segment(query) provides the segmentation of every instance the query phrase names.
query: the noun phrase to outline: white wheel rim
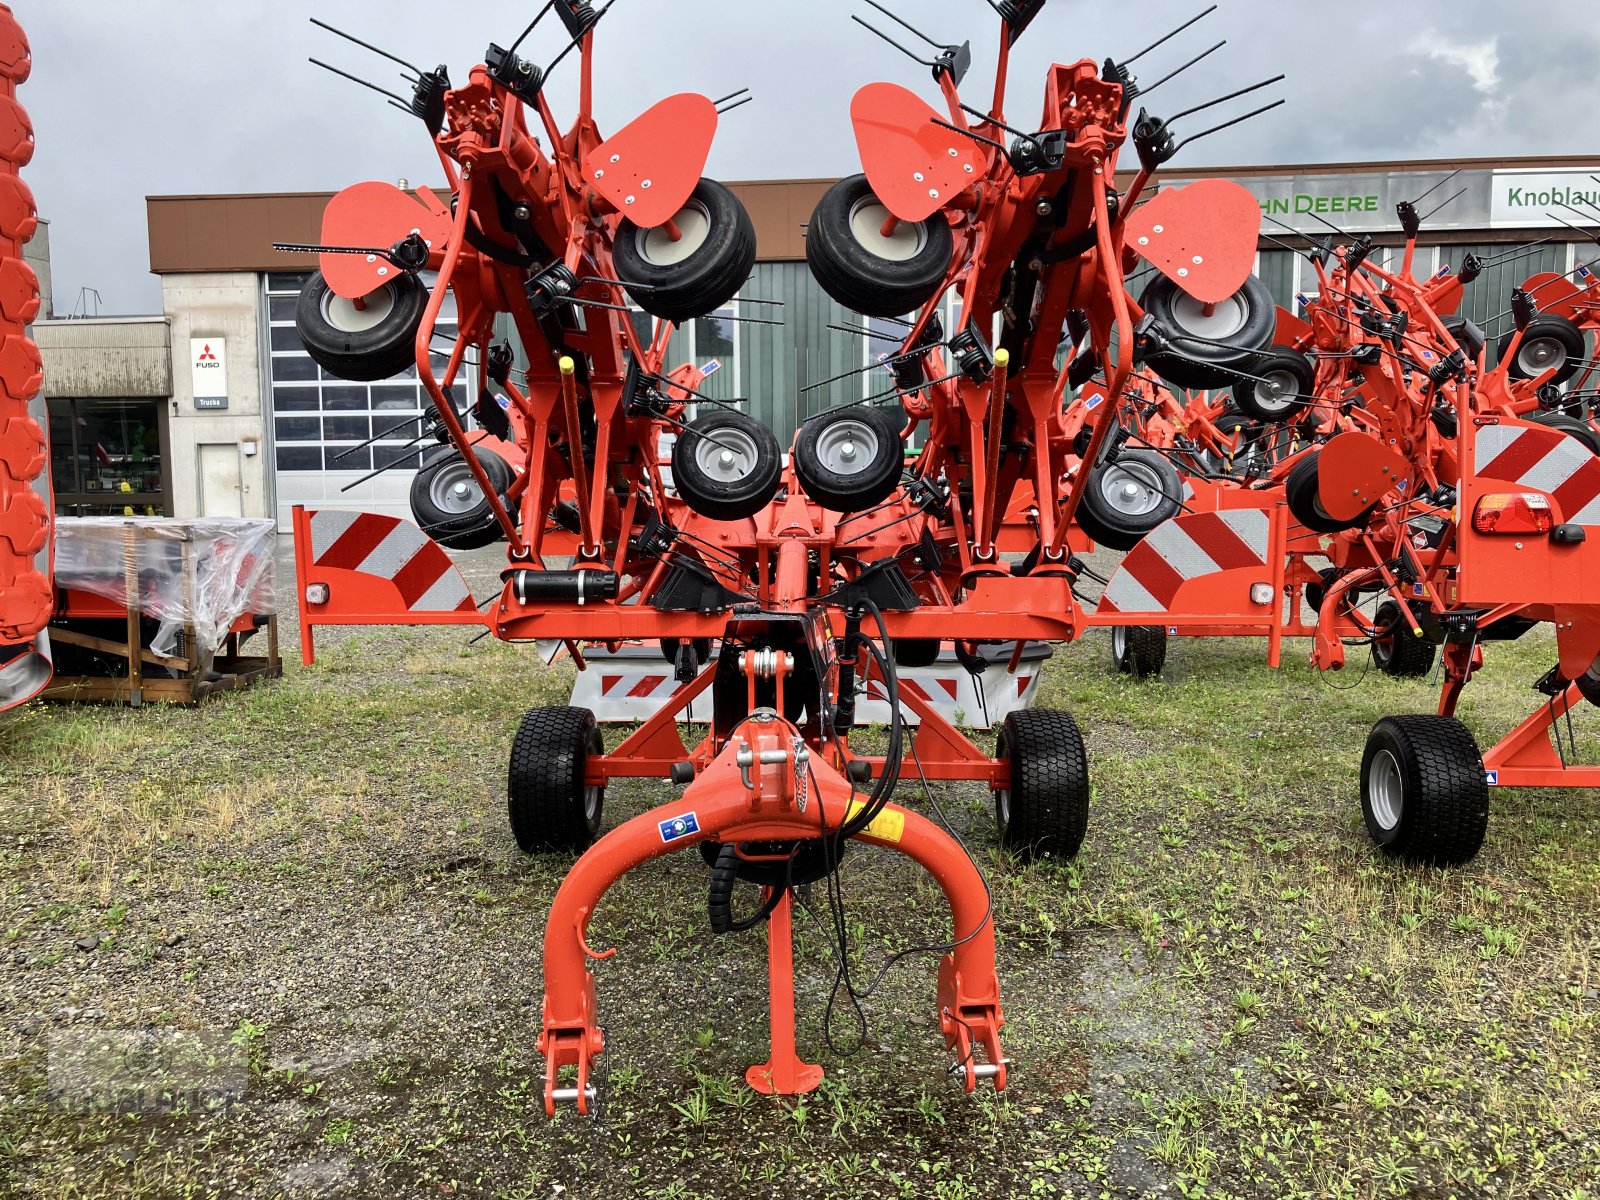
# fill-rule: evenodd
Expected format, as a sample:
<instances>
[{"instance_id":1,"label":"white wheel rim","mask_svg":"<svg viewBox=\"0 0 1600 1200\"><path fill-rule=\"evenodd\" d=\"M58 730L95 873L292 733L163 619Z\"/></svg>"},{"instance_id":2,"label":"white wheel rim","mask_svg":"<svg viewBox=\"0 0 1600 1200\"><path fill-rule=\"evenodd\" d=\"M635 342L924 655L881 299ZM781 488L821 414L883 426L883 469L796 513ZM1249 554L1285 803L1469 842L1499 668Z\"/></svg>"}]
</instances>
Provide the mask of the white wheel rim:
<instances>
[{"instance_id":1,"label":"white wheel rim","mask_svg":"<svg viewBox=\"0 0 1600 1200\"><path fill-rule=\"evenodd\" d=\"M694 457L696 465L706 477L718 483L731 484L742 482L754 473L760 460L759 449L753 437L741 430L721 426L709 435L699 435L696 439Z\"/></svg>"},{"instance_id":2,"label":"white wheel rim","mask_svg":"<svg viewBox=\"0 0 1600 1200\"><path fill-rule=\"evenodd\" d=\"M1299 399L1299 386L1296 378L1290 371L1270 371L1255 384L1255 398L1259 407L1268 412L1279 413L1289 411Z\"/></svg>"},{"instance_id":3,"label":"white wheel rim","mask_svg":"<svg viewBox=\"0 0 1600 1200\"><path fill-rule=\"evenodd\" d=\"M857 419L840 419L827 425L818 437L815 451L819 465L831 473L843 477L851 477L864 473L876 462L881 449L881 442L878 431L867 422Z\"/></svg>"},{"instance_id":4,"label":"white wheel rim","mask_svg":"<svg viewBox=\"0 0 1600 1200\"><path fill-rule=\"evenodd\" d=\"M878 258L893 262L907 262L917 257L927 245L927 235L922 223L899 222L892 233L885 235L882 230L891 218L889 210L875 199L868 197L858 201L852 209L849 220L852 236L861 247Z\"/></svg>"},{"instance_id":5,"label":"white wheel rim","mask_svg":"<svg viewBox=\"0 0 1600 1200\"><path fill-rule=\"evenodd\" d=\"M1236 336L1246 328L1250 314L1249 306L1241 292L1213 306L1209 314L1205 311L1207 306L1181 290L1172 304L1172 316L1181 333L1208 340L1225 341Z\"/></svg>"},{"instance_id":6,"label":"white wheel rim","mask_svg":"<svg viewBox=\"0 0 1600 1200\"><path fill-rule=\"evenodd\" d=\"M638 230L637 248L642 258L654 266L667 267L679 265L690 258L706 245L710 237L711 223L708 210L698 201L693 201L675 215L671 223L676 226L680 236L675 242L665 226Z\"/></svg>"},{"instance_id":7,"label":"white wheel rim","mask_svg":"<svg viewBox=\"0 0 1600 1200\"><path fill-rule=\"evenodd\" d=\"M1123 517L1135 518L1146 517L1158 511L1167 500L1156 470L1145 463L1117 462L1101 472L1098 485L1102 496L1111 509Z\"/></svg>"},{"instance_id":8,"label":"white wheel rim","mask_svg":"<svg viewBox=\"0 0 1600 1200\"><path fill-rule=\"evenodd\" d=\"M1126 657L1128 637L1125 627L1113 627L1112 638L1114 658L1120 662Z\"/></svg>"},{"instance_id":9,"label":"white wheel rim","mask_svg":"<svg viewBox=\"0 0 1600 1200\"><path fill-rule=\"evenodd\" d=\"M474 511L484 503L483 491L465 460L457 458L443 465L432 474L428 488L429 499L438 510L453 516L464 515Z\"/></svg>"},{"instance_id":10,"label":"white wheel rim","mask_svg":"<svg viewBox=\"0 0 1600 1200\"><path fill-rule=\"evenodd\" d=\"M391 285L385 284L376 291L362 298L360 308L355 301L338 295L330 289L324 292L321 305L321 317L332 328L342 333L355 334L370 331L385 322L395 309L395 297Z\"/></svg>"},{"instance_id":11,"label":"white wheel rim","mask_svg":"<svg viewBox=\"0 0 1600 1200\"><path fill-rule=\"evenodd\" d=\"M1403 780L1399 765L1392 752L1386 749L1378 752L1374 757L1368 771L1368 798L1374 819L1381 829L1387 832L1395 830L1400 822L1404 806Z\"/></svg>"},{"instance_id":12,"label":"white wheel rim","mask_svg":"<svg viewBox=\"0 0 1600 1200\"><path fill-rule=\"evenodd\" d=\"M1553 368L1559 370L1564 366L1566 355L1566 347L1554 338L1535 338L1524 344L1519 350L1517 360L1519 368L1530 377L1537 376Z\"/></svg>"}]
</instances>

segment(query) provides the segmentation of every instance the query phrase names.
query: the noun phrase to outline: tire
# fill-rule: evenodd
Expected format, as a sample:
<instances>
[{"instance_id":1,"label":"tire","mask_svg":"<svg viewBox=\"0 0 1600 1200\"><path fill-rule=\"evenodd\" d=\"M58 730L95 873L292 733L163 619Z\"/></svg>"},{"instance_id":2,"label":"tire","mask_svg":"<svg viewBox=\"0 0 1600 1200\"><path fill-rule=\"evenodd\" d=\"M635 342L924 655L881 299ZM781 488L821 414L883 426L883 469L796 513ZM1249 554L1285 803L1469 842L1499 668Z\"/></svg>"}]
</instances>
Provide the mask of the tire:
<instances>
[{"instance_id":1,"label":"tire","mask_svg":"<svg viewBox=\"0 0 1600 1200\"><path fill-rule=\"evenodd\" d=\"M1180 512L1184 484L1170 460L1151 450L1124 450L1115 461L1104 462L1092 471L1075 516L1079 527L1097 543L1115 550L1131 550L1151 531Z\"/></svg>"},{"instance_id":2,"label":"tire","mask_svg":"<svg viewBox=\"0 0 1600 1200\"><path fill-rule=\"evenodd\" d=\"M672 456L674 485L682 499L697 513L713 520L730 521L746 519L763 510L775 496L781 481L782 451L770 428L744 414L722 409L696 419L683 429L675 443Z\"/></svg>"},{"instance_id":3,"label":"tire","mask_svg":"<svg viewBox=\"0 0 1600 1200\"><path fill-rule=\"evenodd\" d=\"M603 739L594 714L585 708L553 707L533 709L525 714L513 741L508 774L508 816L517 845L527 854L543 850L582 852L593 843L601 826L605 787L584 785L589 756L603 753Z\"/></svg>"},{"instance_id":4,"label":"tire","mask_svg":"<svg viewBox=\"0 0 1600 1200\"><path fill-rule=\"evenodd\" d=\"M926 638L924 639L894 639L891 644L895 663L899 668L925 668L934 666L938 662L942 649L943 643L940 639Z\"/></svg>"},{"instance_id":5,"label":"tire","mask_svg":"<svg viewBox=\"0 0 1600 1200\"><path fill-rule=\"evenodd\" d=\"M1528 418L1531 422L1555 429L1575 439L1593 454L1600 454L1600 433L1587 421L1559 412L1533 414Z\"/></svg>"},{"instance_id":6,"label":"tire","mask_svg":"<svg viewBox=\"0 0 1600 1200\"><path fill-rule=\"evenodd\" d=\"M1597 659L1586 671L1575 680L1583 697L1589 704L1600 707L1600 659Z\"/></svg>"},{"instance_id":7,"label":"tire","mask_svg":"<svg viewBox=\"0 0 1600 1200\"><path fill-rule=\"evenodd\" d=\"M624 285L640 285L627 290L634 303L651 315L678 323L706 315L731 302L748 280L755 263L757 247L754 225L742 202L729 189L714 180L702 179L674 220L682 237L674 243L664 228L644 229L625 219L620 223L613 245L614 267Z\"/></svg>"},{"instance_id":8,"label":"tire","mask_svg":"<svg viewBox=\"0 0 1600 1200\"><path fill-rule=\"evenodd\" d=\"M1259 379L1239 381L1232 389L1233 399L1240 412L1263 424L1275 424L1291 420L1305 409L1313 399L1315 368L1309 357L1289 347L1275 346L1253 360L1248 370Z\"/></svg>"},{"instance_id":9,"label":"tire","mask_svg":"<svg viewBox=\"0 0 1600 1200\"><path fill-rule=\"evenodd\" d=\"M1140 681L1159 676L1164 666L1168 647L1168 636L1165 628L1157 626L1117 626L1112 628L1112 660L1118 671Z\"/></svg>"},{"instance_id":10,"label":"tire","mask_svg":"<svg viewBox=\"0 0 1600 1200\"><path fill-rule=\"evenodd\" d=\"M1237 371L1249 372L1249 364L1257 352L1269 345L1276 328L1276 304L1266 285L1252 275L1234 296L1214 307L1212 315L1204 315L1203 306L1163 275L1155 276L1139 300L1147 315L1153 315L1173 348L1146 356L1145 364L1165 380L1181 387L1196 389L1224 387L1238 381Z\"/></svg>"},{"instance_id":11,"label":"tire","mask_svg":"<svg viewBox=\"0 0 1600 1200\"><path fill-rule=\"evenodd\" d=\"M919 223L902 222L888 238L881 231L890 214L873 192L865 174L842 179L825 193L811 216L806 235L808 265L819 286L843 307L868 316L897 317L920 310L942 287L954 253L954 237L947 219L939 212Z\"/></svg>"},{"instance_id":12,"label":"tire","mask_svg":"<svg viewBox=\"0 0 1600 1200\"><path fill-rule=\"evenodd\" d=\"M1471 860L1481 847L1487 830L1489 795L1481 754L1468 728L1455 719L1435 716L1387 717L1377 723L1368 738L1361 768L1361 805L1369 834L1386 855L1414 863L1443 867L1461 865Z\"/></svg>"},{"instance_id":13,"label":"tire","mask_svg":"<svg viewBox=\"0 0 1600 1200\"><path fill-rule=\"evenodd\" d=\"M899 487L904 468L902 424L889 411L858 405L813 417L799 431L792 456L797 478L809 498L830 511L855 514L885 502Z\"/></svg>"},{"instance_id":14,"label":"tire","mask_svg":"<svg viewBox=\"0 0 1600 1200\"><path fill-rule=\"evenodd\" d=\"M500 540L502 531L491 507L460 451L452 450L429 461L413 478L410 490L410 505L414 520L426 535L447 548L461 550L483 548ZM512 469L497 453L476 447L475 452L498 495L504 498L514 478Z\"/></svg>"},{"instance_id":15,"label":"tire","mask_svg":"<svg viewBox=\"0 0 1600 1200\"><path fill-rule=\"evenodd\" d=\"M1535 317L1525 330L1514 361L1508 364L1509 375L1515 379L1531 379L1554 367L1555 373L1550 381L1559 384L1570 380L1581 367L1587 351L1587 340L1582 330L1570 319L1552 314L1542 314ZM1498 349L1499 359L1504 360L1516 335L1514 331L1501 340Z\"/></svg>"},{"instance_id":16,"label":"tire","mask_svg":"<svg viewBox=\"0 0 1600 1200\"><path fill-rule=\"evenodd\" d=\"M1328 515L1320 503L1317 468L1319 455L1314 453L1299 461L1291 470L1285 482L1286 501L1291 512L1301 525L1313 532L1330 534L1365 525L1375 510L1371 509L1346 522Z\"/></svg>"},{"instance_id":17,"label":"tire","mask_svg":"<svg viewBox=\"0 0 1600 1200\"><path fill-rule=\"evenodd\" d=\"M995 792L997 827L1002 844L1026 860L1054 854L1070 859L1078 853L1087 829L1090 793L1087 754L1078 726L1068 713L1053 710L1037 709L1015 712L1006 718L997 742L996 757L1008 764L1011 774L1010 786Z\"/></svg>"},{"instance_id":18,"label":"tire","mask_svg":"<svg viewBox=\"0 0 1600 1200\"><path fill-rule=\"evenodd\" d=\"M416 364L416 338L428 299L428 289L415 275L401 274L362 299L367 308L358 310L353 302L335 295L320 272L313 272L302 289L296 306L295 325L308 356L330 374L351 382L374 382L400 375Z\"/></svg>"},{"instance_id":19,"label":"tire","mask_svg":"<svg viewBox=\"0 0 1600 1200\"><path fill-rule=\"evenodd\" d=\"M1374 661L1382 673L1394 678L1417 678L1427 676L1433 669L1436 652L1435 644L1423 638L1416 637L1406 624L1399 607L1392 599L1384 602L1377 611L1375 623L1380 632L1374 639L1372 647Z\"/></svg>"},{"instance_id":20,"label":"tire","mask_svg":"<svg viewBox=\"0 0 1600 1200\"><path fill-rule=\"evenodd\" d=\"M1216 424L1220 432L1235 440L1235 449L1223 451L1219 464L1219 473L1235 479L1249 478L1259 473L1266 460L1265 442L1267 426L1239 414L1221 418Z\"/></svg>"}]
</instances>

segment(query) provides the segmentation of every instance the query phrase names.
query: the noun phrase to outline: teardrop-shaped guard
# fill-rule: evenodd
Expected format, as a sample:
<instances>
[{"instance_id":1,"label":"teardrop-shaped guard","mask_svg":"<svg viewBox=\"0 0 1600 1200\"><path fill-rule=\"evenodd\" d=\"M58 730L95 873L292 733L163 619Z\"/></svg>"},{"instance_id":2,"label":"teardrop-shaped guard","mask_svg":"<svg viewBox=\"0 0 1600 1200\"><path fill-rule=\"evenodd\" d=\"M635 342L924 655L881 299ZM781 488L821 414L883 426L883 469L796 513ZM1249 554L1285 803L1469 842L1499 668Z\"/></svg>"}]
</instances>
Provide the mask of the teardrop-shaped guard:
<instances>
[{"instance_id":1,"label":"teardrop-shaped guard","mask_svg":"<svg viewBox=\"0 0 1600 1200\"><path fill-rule=\"evenodd\" d=\"M1532 276L1521 285L1521 290L1528 294L1542 314L1558 315L1570 319L1576 318L1584 290L1572 281L1569 277L1552 272L1542 272Z\"/></svg>"},{"instance_id":2,"label":"teardrop-shaped guard","mask_svg":"<svg viewBox=\"0 0 1600 1200\"><path fill-rule=\"evenodd\" d=\"M431 193L419 188L416 198L385 182L369 181L347 187L331 199L324 213L321 245L387 250L413 233L419 233L434 251L442 250L451 233L448 209ZM381 256L324 253L319 256L319 267L332 292L347 299L364 298L395 277L399 270Z\"/></svg>"},{"instance_id":3,"label":"teardrop-shaped guard","mask_svg":"<svg viewBox=\"0 0 1600 1200\"><path fill-rule=\"evenodd\" d=\"M953 131L933 123L940 115L913 91L891 83L872 83L857 92L852 102L851 112L862 165L873 191L895 218L911 223L923 221L978 181L981 166L975 143Z\"/></svg>"},{"instance_id":4,"label":"teardrop-shaped guard","mask_svg":"<svg viewBox=\"0 0 1600 1200\"><path fill-rule=\"evenodd\" d=\"M1348 431L1333 438L1318 452L1317 479L1320 506L1329 516L1339 521L1352 520L1377 504L1403 480L1409 478L1410 468L1405 458L1376 437L1362 432Z\"/></svg>"},{"instance_id":5,"label":"teardrop-shaped guard","mask_svg":"<svg viewBox=\"0 0 1600 1200\"><path fill-rule=\"evenodd\" d=\"M719 123L717 108L709 98L696 93L683 93L663 99L585 157L582 167L586 183L639 228L656 228L668 222L682 209L703 176Z\"/></svg>"},{"instance_id":6,"label":"teardrop-shaped guard","mask_svg":"<svg viewBox=\"0 0 1600 1200\"><path fill-rule=\"evenodd\" d=\"M1124 243L1192 297L1204 304L1218 304L1237 293L1253 270L1262 220L1259 201L1244 187L1230 180L1209 179L1161 192L1129 214Z\"/></svg>"}]
</instances>

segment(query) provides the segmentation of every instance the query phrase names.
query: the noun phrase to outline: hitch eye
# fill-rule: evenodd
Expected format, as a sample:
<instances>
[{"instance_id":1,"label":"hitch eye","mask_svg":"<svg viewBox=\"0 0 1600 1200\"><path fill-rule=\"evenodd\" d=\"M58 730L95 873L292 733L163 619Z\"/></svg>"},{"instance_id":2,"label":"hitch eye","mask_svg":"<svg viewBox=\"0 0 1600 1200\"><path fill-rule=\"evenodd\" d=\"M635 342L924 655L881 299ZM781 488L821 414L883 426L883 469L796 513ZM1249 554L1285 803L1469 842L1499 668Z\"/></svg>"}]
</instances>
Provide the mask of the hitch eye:
<instances>
[{"instance_id":1,"label":"hitch eye","mask_svg":"<svg viewBox=\"0 0 1600 1200\"><path fill-rule=\"evenodd\" d=\"M307 585L305 589L305 598L308 605L315 606L325 605L329 602L331 595L329 584L321 583L313 583Z\"/></svg>"},{"instance_id":2,"label":"hitch eye","mask_svg":"<svg viewBox=\"0 0 1600 1200\"><path fill-rule=\"evenodd\" d=\"M1479 500L1473 515L1473 528L1477 533L1490 535L1540 535L1549 533L1557 524L1556 515L1549 499L1538 493L1488 494Z\"/></svg>"}]
</instances>

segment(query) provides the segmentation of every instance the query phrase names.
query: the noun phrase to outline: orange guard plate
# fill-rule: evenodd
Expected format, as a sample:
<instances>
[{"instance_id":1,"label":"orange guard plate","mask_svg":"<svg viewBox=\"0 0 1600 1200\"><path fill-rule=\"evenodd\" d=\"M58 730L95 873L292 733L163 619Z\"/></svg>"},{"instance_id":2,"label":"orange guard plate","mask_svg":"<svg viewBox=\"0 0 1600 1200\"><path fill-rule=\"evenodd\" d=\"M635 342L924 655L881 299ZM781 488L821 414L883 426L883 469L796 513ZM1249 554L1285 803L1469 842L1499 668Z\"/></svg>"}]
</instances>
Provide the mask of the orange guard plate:
<instances>
[{"instance_id":1,"label":"orange guard plate","mask_svg":"<svg viewBox=\"0 0 1600 1200\"><path fill-rule=\"evenodd\" d=\"M1124 243L1202 304L1218 304L1237 293L1253 271L1262 221L1259 201L1241 185L1226 179L1202 180L1182 188L1164 190L1129 214Z\"/></svg>"},{"instance_id":2,"label":"orange guard plate","mask_svg":"<svg viewBox=\"0 0 1600 1200\"><path fill-rule=\"evenodd\" d=\"M1583 296L1583 290L1571 281L1569 277L1551 272L1535 274L1522 284L1522 290L1528 293L1540 312L1575 319L1578 311L1577 301Z\"/></svg>"},{"instance_id":3,"label":"orange guard plate","mask_svg":"<svg viewBox=\"0 0 1600 1200\"><path fill-rule=\"evenodd\" d=\"M940 114L913 92L896 84L876 83L862 88L853 99L851 111L861 161L874 193L899 221L922 222L977 181L981 169L975 144L971 140L932 123Z\"/></svg>"},{"instance_id":4,"label":"orange guard plate","mask_svg":"<svg viewBox=\"0 0 1600 1200\"><path fill-rule=\"evenodd\" d=\"M583 162L584 181L639 228L656 228L671 220L682 208L702 178L719 123L716 107L707 96L686 92L662 100L588 155Z\"/></svg>"},{"instance_id":5,"label":"orange guard plate","mask_svg":"<svg viewBox=\"0 0 1600 1200\"><path fill-rule=\"evenodd\" d=\"M1352 519L1381 501L1384 496L1394 490L1398 481L1409 477L1410 469L1404 458L1373 436L1357 432L1346 432L1334 438L1321 450L1318 460L1318 487L1321 506L1332 518L1340 521Z\"/></svg>"},{"instance_id":6,"label":"orange guard plate","mask_svg":"<svg viewBox=\"0 0 1600 1200\"><path fill-rule=\"evenodd\" d=\"M427 205L390 184L376 180L353 185L336 194L325 209L321 243L328 246L387 249L418 231L433 249L440 249L451 235L448 210L429 194L434 204ZM397 270L382 257L369 262L367 255L320 254L319 267L331 290L341 297L355 300L370 294L394 277Z\"/></svg>"}]
</instances>

